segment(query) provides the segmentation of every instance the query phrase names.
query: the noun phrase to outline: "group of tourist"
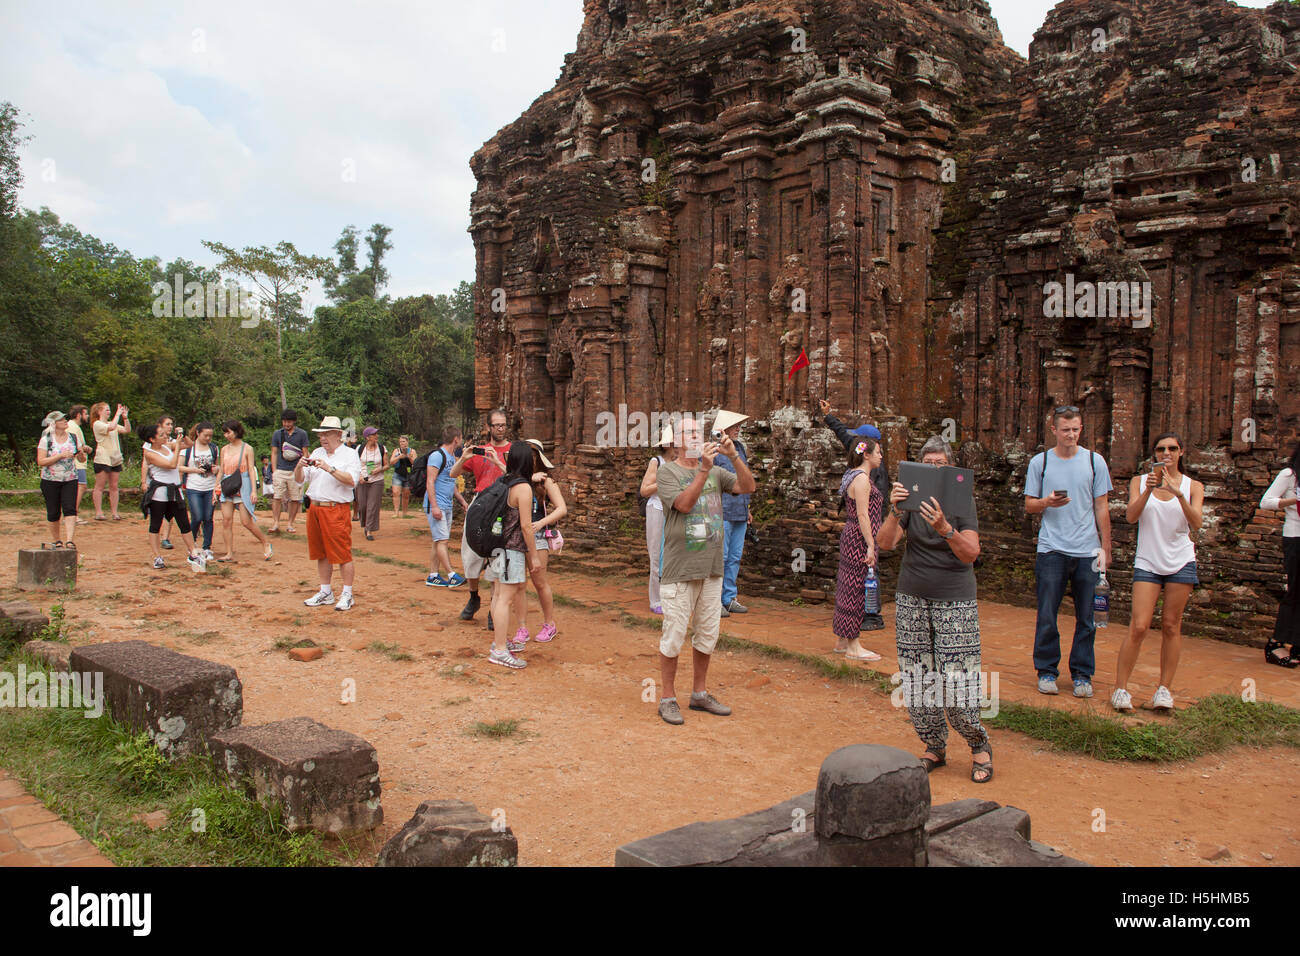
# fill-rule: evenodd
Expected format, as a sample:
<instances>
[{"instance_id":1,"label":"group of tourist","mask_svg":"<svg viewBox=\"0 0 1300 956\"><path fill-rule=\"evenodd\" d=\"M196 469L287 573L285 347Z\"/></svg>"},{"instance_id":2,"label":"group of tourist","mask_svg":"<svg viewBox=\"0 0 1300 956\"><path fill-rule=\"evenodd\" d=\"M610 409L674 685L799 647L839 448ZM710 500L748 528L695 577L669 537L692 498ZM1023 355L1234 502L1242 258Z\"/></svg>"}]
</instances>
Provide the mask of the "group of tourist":
<instances>
[{"instance_id":1,"label":"group of tourist","mask_svg":"<svg viewBox=\"0 0 1300 956\"><path fill-rule=\"evenodd\" d=\"M419 456L404 436L390 453L372 426L363 430L359 447L348 445L340 419L328 415L316 429L316 449L291 408L284 410L263 479L273 494L271 533L279 533L282 509L292 534L308 488L307 543L321 582L306 606L353 607L352 522L359 522L367 541L377 532L385 472L393 472L393 513L403 514L415 490L431 533L429 587L469 588L461 620L472 620L482 605L480 582L489 582L490 662L520 670L528 641L549 642L557 633L547 554L563 545L558 527L568 508L540 440L511 440L506 412L493 409L483 438L467 443L459 427L445 427L439 445ZM993 779L992 748L979 716L981 647L974 564L980 553L978 513L947 515L936 497L903 511L913 492L887 476L879 429L867 422L850 430L821 402L821 415L848 455L838 494L843 517L832 629L836 652L853 661L877 661L881 654L862 645L862 634L884 629L884 618L866 599L880 556L907 541L895 588L895 646L907 709L923 747L927 771L944 766L950 725L971 747L973 782ZM737 581L756 485L739 432L746 416L722 410L705 440L701 423L689 416L662 432L639 489L645 512L651 611L662 616L660 717L671 725L685 722L676 695L677 659L690 636L693 662L691 709L725 717L731 710L709 691L706 679L722 616L749 610L739 602ZM1037 617L1032 656L1040 694L1057 694L1061 653L1057 616L1067 589L1073 597L1075 625L1068 663L1074 697L1093 696L1096 591L1111 563L1110 468L1101 455L1080 445L1084 421L1079 407L1062 405L1051 414L1052 446L1030 459L1024 479L1024 511L1040 519L1036 547ZM165 417L141 428L143 501L154 567L162 569L173 523L197 572L209 561L232 559L235 513L272 557L272 545L253 517L260 483L253 453L237 420L223 423L224 446L213 443L214 425L201 421L186 434ZM1120 646L1110 704L1117 712L1134 709L1129 683L1158 603L1163 601L1159 682L1148 706L1168 712L1182 644L1181 617L1198 579L1193 534L1203 523L1204 487L1182 470L1184 448L1177 434L1157 436L1150 467L1131 479L1125 520L1137 526L1130 627ZM131 429L128 408L102 403L47 415L36 453L54 546L72 548L90 451L81 426L92 424L96 519L103 520L102 491L108 485L111 520L119 520L120 435ZM1283 534L1287 591L1265 654L1272 665L1297 667L1300 624L1300 450L1263 496L1261 508L1285 511ZM469 511L458 483L469 478L476 498L500 483L500 545L484 556L469 546L470 522L464 522L460 553L463 573L454 570L448 543L456 504ZM953 450L943 438L933 435L920 448L921 463L954 466ZM541 604L542 626L533 636L526 625L526 585L531 579ZM212 556L213 516L218 504L224 517L225 553ZM335 597L331 578L338 567L343 593Z\"/></svg>"},{"instance_id":2,"label":"group of tourist","mask_svg":"<svg viewBox=\"0 0 1300 956\"><path fill-rule=\"evenodd\" d=\"M910 510L899 510L913 492L887 476L876 426L844 427L822 401L821 415L845 447L849 461L837 494L844 514L832 626L837 652L854 661L878 661L881 655L861 645L861 633L884 628L883 617L867 609L864 585L881 552L893 551L907 538L894 596L896 652L907 710L925 749L921 759L929 771L945 765L948 726L964 737L972 752L971 780L981 784L993 779L992 746L981 722L980 635L974 564L980 553L978 513L948 517L935 497ZM676 659L688 630L692 635L696 677L691 707L719 714L730 712L706 691L705 678L720 615L739 610L727 545L743 538L732 525L749 521L747 495L755 489L733 427L744 419L723 411L714 425L726 438L685 458L700 426L684 419L679 437L664 430L640 484L650 565L649 599L652 612L665 614L660 648L663 692L658 712L670 724L684 721L675 697ZM1025 513L1040 518L1036 547L1037 617L1032 656L1040 694L1056 695L1062 646L1056 618L1067 590L1072 594L1076 624L1068 660L1073 693L1079 699L1093 696L1096 591L1111 563L1110 468L1101 455L1080 445L1084 417L1077 406L1057 406L1051 416L1052 446L1029 460L1024 485ZM1175 433L1156 437L1150 467L1130 481L1126 519L1137 527L1129 630L1119 648L1111 706L1120 713L1134 709L1129 683L1158 603L1163 600L1159 681L1148 706L1157 711L1174 709L1173 686L1182 646L1182 615L1198 579L1193 534L1203 523L1204 486L1183 471L1184 444ZM1299 666L1300 614L1300 447L1262 499L1261 508L1285 511L1283 535L1287 589L1265 657L1271 664ZM955 465L952 448L938 435L921 445L920 462L935 466Z\"/></svg>"}]
</instances>

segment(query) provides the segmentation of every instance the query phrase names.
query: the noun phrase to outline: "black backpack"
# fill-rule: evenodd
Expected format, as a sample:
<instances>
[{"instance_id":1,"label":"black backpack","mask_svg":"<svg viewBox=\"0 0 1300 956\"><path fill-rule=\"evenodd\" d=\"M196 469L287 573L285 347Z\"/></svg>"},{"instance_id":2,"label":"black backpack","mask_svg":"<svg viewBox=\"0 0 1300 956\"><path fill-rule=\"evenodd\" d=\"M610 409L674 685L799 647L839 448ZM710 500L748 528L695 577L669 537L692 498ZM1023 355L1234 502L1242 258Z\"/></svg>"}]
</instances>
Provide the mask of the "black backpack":
<instances>
[{"instance_id":1,"label":"black backpack","mask_svg":"<svg viewBox=\"0 0 1300 956\"><path fill-rule=\"evenodd\" d=\"M464 524L466 544L480 557L489 558L494 550L504 547L504 517L509 507L509 492L516 484L526 483L526 479L517 475L503 475L473 499L466 513Z\"/></svg>"},{"instance_id":2,"label":"black backpack","mask_svg":"<svg viewBox=\"0 0 1300 956\"><path fill-rule=\"evenodd\" d=\"M417 458L412 465L408 480L408 486L412 500L422 500L427 490L427 477L428 459L436 452L444 451L440 446L434 448ZM447 466L447 455L443 452L444 464L440 467L444 470Z\"/></svg>"}]
</instances>

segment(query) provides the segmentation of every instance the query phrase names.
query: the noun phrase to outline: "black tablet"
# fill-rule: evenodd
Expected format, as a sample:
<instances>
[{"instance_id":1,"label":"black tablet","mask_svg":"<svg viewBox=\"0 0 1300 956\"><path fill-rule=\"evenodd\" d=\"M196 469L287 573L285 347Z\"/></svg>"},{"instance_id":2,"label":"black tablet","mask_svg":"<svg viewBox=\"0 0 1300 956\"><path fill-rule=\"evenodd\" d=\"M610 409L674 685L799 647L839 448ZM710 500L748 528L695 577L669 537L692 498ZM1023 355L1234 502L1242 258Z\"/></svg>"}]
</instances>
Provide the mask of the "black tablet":
<instances>
[{"instance_id":1,"label":"black tablet","mask_svg":"<svg viewBox=\"0 0 1300 956\"><path fill-rule=\"evenodd\" d=\"M932 497L937 498L945 515L951 517L972 517L974 513L973 490L975 473L970 469L953 466L940 466L903 461L898 465L898 479L909 491L909 497L898 504L899 510L918 511L922 501L927 501Z\"/></svg>"}]
</instances>

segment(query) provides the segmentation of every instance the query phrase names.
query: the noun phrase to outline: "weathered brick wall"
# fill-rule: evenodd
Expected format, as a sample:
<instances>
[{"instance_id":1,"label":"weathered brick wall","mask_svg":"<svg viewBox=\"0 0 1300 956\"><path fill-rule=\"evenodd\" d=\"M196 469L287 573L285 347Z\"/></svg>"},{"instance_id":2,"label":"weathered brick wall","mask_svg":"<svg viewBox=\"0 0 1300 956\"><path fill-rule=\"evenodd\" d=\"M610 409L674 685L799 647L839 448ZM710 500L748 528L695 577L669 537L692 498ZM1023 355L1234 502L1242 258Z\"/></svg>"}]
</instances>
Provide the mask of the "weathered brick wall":
<instances>
[{"instance_id":1,"label":"weathered brick wall","mask_svg":"<svg viewBox=\"0 0 1300 956\"><path fill-rule=\"evenodd\" d=\"M1300 8L1240 9L1219 0L1066 0L1050 13L1025 61L1006 48L982 0L788 0L587 0L584 27L555 87L475 154L471 229L477 250L477 404L508 407L522 431L554 444L570 490L576 544L635 529L634 491L649 451L595 446L599 416L624 404L631 410L739 408L759 421L746 431L758 472L759 545L746 558L745 590L820 591L833 581L837 529L831 504L843 460L826 430L801 427L818 398L829 398L843 419L881 422L891 463L950 419L966 463L978 469L984 552L978 572L983 595L1032 601L1033 535L1021 501L1024 464L1044 439L1046 411L1062 401L1085 408L1085 440L1113 462L1117 603L1123 611L1133 539L1122 513L1128 478L1149 457L1153 436L1172 428L1193 448L1189 463L1207 487L1207 525L1197 541L1203 582L1188 622L1200 632L1256 642L1268 626L1280 580L1280 537L1272 517L1255 515L1257 499L1300 431L1300 256ZM1047 318L1043 287L1072 275L1081 282L1150 282L1153 314L1145 318ZM812 364L789 380L785 372L803 347ZM807 572L790 571L792 548L806 549Z\"/></svg>"}]
</instances>

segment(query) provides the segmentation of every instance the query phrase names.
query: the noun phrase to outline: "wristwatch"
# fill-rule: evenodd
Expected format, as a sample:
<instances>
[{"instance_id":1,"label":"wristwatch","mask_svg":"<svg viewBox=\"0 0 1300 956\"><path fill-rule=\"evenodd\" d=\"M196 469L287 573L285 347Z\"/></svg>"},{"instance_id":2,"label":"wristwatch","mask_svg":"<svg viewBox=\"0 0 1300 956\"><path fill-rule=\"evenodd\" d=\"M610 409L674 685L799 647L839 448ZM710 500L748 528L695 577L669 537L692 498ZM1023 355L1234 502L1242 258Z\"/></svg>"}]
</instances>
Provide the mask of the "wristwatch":
<instances>
[{"instance_id":1,"label":"wristwatch","mask_svg":"<svg viewBox=\"0 0 1300 956\"><path fill-rule=\"evenodd\" d=\"M941 537L946 541L951 539L956 533L955 527L950 525L950 531L946 534L941 534Z\"/></svg>"}]
</instances>

